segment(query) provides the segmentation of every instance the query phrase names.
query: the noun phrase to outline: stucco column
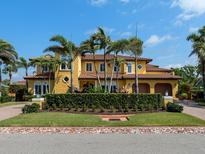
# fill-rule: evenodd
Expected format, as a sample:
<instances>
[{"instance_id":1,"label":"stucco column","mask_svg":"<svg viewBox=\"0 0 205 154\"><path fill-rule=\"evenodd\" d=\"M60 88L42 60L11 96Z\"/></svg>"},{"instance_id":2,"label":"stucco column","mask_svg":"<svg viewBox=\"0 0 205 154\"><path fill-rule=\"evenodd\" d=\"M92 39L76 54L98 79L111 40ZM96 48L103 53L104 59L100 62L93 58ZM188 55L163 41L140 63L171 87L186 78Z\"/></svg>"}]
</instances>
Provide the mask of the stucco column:
<instances>
[{"instance_id":1,"label":"stucco column","mask_svg":"<svg viewBox=\"0 0 205 154\"><path fill-rule=\"evenodd\" d=\"M176 98L176 96L178 89L178 84L179 83L175 82L171 84L172 86L172 92L173 98Z\"/></svg>"},{"instance_id":2,"label":"stucco column","mask_svg":"<svg viewBox=\"0 0 205 154\"><path fill-rule=\"evenodd\" d=\"M150 93L153 94L155 93L155 82L151 82L149 83L150 87Z\"/></svg>"}]
</instances>

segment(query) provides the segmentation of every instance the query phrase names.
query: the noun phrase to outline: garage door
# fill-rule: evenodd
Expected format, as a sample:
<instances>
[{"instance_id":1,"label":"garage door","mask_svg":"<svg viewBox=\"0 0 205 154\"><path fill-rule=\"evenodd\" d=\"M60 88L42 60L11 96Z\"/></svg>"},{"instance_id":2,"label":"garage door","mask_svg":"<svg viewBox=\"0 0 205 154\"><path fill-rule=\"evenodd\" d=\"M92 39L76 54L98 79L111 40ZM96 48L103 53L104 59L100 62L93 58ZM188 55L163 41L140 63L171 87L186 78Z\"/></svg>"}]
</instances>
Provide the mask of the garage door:
<instances>
[{"instance_id":1,"label":"garage door","mask_svg":"<svg viewBox=\"0 0 205 154\"><path fill-rule=\"evenodd\" d=\"M149 84L144 83L140 83L139 86L139 93L150 93L150 88ZM135 85L134 83L132 87L133 91L134 92Z\"/></svg>"}]
</instances>

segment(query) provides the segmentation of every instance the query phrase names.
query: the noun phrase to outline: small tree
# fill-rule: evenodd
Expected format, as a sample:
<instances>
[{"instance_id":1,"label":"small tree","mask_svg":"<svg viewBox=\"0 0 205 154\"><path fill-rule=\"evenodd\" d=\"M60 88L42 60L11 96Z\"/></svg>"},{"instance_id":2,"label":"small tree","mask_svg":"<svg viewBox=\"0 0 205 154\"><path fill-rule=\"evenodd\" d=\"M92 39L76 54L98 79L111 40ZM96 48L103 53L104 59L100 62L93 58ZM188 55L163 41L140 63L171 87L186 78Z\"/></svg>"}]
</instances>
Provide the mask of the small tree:
<instances>
[{"instance_id":1,"label":"small tree","mask_svg":"<svg viewBox=\"0 0 205 154\"><path fill-rule=\"evenodd\" d=\"M29 67L33 66L32 65L31 62L27 61L24 57L20 57L18 61L17 62L17 66L18 68L22 68L25 69L25 75L28 76L28 71ZM28 92L28 82L26 79L26 86Z\"/></svg>"},{"instance_id":2,"label":"small tree","mask_svg":"<svg viewBox=\"0 0 205 154\"><path fill-rule=\"evenodd\" d=\"M15 63L11 63L11 64L6 65L4 69L2 70L4 74L8 74L9 76L9 82L11 85L12 79L13 72L14 73L18 72L17 71L17 67Z\"/></svg>"}]
</instances>

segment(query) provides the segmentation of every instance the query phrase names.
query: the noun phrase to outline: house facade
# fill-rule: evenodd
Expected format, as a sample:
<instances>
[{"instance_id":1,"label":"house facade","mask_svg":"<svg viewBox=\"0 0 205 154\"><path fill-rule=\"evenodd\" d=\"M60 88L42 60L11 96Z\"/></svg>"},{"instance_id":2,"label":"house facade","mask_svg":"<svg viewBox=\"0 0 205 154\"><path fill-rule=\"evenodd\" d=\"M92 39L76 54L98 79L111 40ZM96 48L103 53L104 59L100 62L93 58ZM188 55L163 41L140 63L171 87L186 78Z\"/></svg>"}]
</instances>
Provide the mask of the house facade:
<instances>
[{"instance_id":1,"label":"house facade","mask_svg":"<svg viewBox=\"0 0 205 154\"><path fill-rule=\"evenodd\" d=\"M165 96L173 96L175 99L178 89L178 81L180 77L175 75L172 71L168 69L160 68L159 66L150 64L152 61L152 59L139 57L137 60L137 67L139 86L139 93L160 93ZM43 95L49 92L57 94L67 93L70 87L71 72L70 65L60 64L53 73L49 71L48 67L44 66L37 66L35 75L23 77L28 81L29 92L35 95ZM104 88L104 56L99 54L94 59L92 55L77 56L73 62L73 84L75 90L83 92L86 88L91 87L99 87L100 84ZM125 92L130 93L134 92L135 78L135 61L134 57L121 55L117 57L125 61L118 66L113 67L114 64L111 62L115 56L112 55L106 55L107 67L107 85L109 85L112 92ZM56 58L62 59L66 58L66 57L56 54ZM45 58L53 58L49 55L45 55ZM98 73L96 75L96 69Z\"/></svg>"}]
</instances>

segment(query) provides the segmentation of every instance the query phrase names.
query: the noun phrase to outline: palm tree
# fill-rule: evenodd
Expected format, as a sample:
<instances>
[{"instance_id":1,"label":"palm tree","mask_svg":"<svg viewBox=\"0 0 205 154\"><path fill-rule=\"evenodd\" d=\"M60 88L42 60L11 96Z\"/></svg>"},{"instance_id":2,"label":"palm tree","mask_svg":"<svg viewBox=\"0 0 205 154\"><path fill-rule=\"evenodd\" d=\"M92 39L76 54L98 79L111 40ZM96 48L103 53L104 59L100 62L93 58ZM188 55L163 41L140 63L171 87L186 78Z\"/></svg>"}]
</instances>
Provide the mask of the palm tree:
<instances>
[{"instance_id":1,"label":"palm tree","mask_svg":"<svg viewBox=\"0 0 205 154\"><path fill-rule=\"evenodd\" d=\"M91 36L91 38L85 41L84 41L80 44L80 48L79 49L82 56L83 56L87 53L89 53L93 55L94 65L95 71L97 78L100 89L101 87L101 83L100 78L98 72L98 70L96 66L96 62L95 55L98 49L98 45L97 47L94 43L94 40L92 38Z\"/></svg>"},{"instance_id":2,"label":"palm tree","mask_svg":"<svg viewBox=\"0 0 205 154\"><path fill-rule=\"evenodd\" d=\"M14 63L18 57L18 56L17 52L16 52L14 47L9 43L4 40L0 39L0 89L1 89L2 73L2 64L5 64Z\"/></svg>"},{"instance_id":3,"label":"palm tree","mask_svg":"<svg viewBox=\"0 0 205 154\"><path fill-rule=\"evenodd\" d=\"M137 58L142 55L143 51L143 40L142 42L139 38L135 37L132 37L134 38L129 39L129 49L132 55L134 55L135 59L135 93L139 93L138 81L137 66Z\"/></svg>"},{"instance_id":4,"label":"palm tree","mask_svg":"<svg viewBox=\"0 0 205 154\"><path fill-rule=\"evenodd\" d=\"M111 90L113 75L114 67L117 67L117 76L116 74L117 82L117 87L118 85L118 75L120 66L122 63L120 62L123 62L123 59L119 59L118 56L119 53L123 54L129 50L128 45L129 45L129 41L126 39L122 39L111 43L106 54L114 53L114 57L112 61L113 61L112 76L111 75L110 87L109 91Z\"/></svg>"},{"instance_id":5,"label":"palm tree","mask_svg":"<svg viewBox=\"0 0 205 154\"><path fill-rule=\"evenodd\" d=\"M192 42L192 50L189 56L196 55L198 58L199 65L200 65L203 82L204 96L205 99L205 26L201 29L199 29L197 33L194 33L188 36L187 39L187 40Z\"/></svg>"},{"instance_id":6,"label":"palm tree","mask_svg":"<svg viewBox=\"0 0 205 154\"><path fill-rule=\"evenodd\" d=\"M55 35L57 36L53 36L50 40L50 41L55 42L59 43L58 44L58 45L49 46L49 47L45 49L45 52L49 52L58 53L61 55L67 56L68 58L68 60L67 65L71 64L71 71L70 69L71 77L71 93L75 92L74 91L73 82L73 62L78 55L79 54L78 49L73 42L72 42L68 40L62 36L60 35Z\"/></svg>"},{"instance_id":7,"label":"palm tree","mask_svg":"<svg viewBox=\"0 0 205 154\"><path fill-rule=\"evenodd\" d=\"M52 93L51 90L51 73L55 72L57 68L57 65L58 67L61 63L61 61L59 59L51 57L52 58L47 59L43 57L38 58L32 59L30 63L31 63L31 65L43 67L43 66L47 66L48 68L48 72L49 70L48 75L48 80L49 86L48 93ZM44 73L42 69L42 74Z\"/></svg>"},{"instance_id":8,"label":"palm tree","mask_svg":"<svg viewBox=\"0 0 205 154\"><path fill-rule=\"evenodd\" d=\"M12 63L5 66L5 68L1 71L5 74L8 74L9 76L9 83L11 84L13 72L14 73L18 72L17 71L17 67L15 63Z\"/></svg>"},{"instance_id":9,"label":"palm tree","mask_svg":"<svg viewBox=\"0 0 205 154\"><path fill-rule=\"evenodd\" d=\"M91 36L94 41L94 44L98 47L99 47L100 50L103 50L104 54L104 69L105 67L104 74L104 79L105 93L107 90L107 73L106 58L106 54L109 46L111 42L111 41L110 37L106 35L104 30L102 29L104 28L98 27L97 32Z\"/></svg>"},{"instance_id":10,"label":"palm tree","mask_svg":"<svg viewBox=\"0 0 205 154\"><path fill-rule=\"evenodd\" d=\"M31 65L32 67L31 62L27 61L24 57L20 57L18 61L17 62L17 67L20 68L24 68L25 70L25 75L28 76L28 70ZM28 91L28 82L26 79L26 87Z\"/></svg>"}]
</instances>

